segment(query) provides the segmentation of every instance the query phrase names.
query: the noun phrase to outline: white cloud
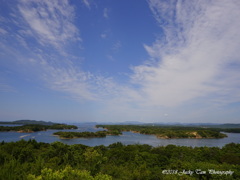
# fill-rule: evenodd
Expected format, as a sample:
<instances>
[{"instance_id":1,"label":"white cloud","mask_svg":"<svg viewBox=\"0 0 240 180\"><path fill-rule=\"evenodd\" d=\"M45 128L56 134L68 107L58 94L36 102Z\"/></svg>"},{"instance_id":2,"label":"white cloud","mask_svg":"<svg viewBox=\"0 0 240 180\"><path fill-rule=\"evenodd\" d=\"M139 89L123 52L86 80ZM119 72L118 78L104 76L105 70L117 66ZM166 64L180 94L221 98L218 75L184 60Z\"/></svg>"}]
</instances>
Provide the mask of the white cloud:
<instances>
[{"instance_id":1,"label":"white cloud","mask_svg":"<svg viewBox=\"0 0 240 180\"><path fill-rule=\"evenodd\" d=\"M240 44L240 23L238 19L239 15L240 2L231 0L225 1L170 1L148 0L149 6L164 34L151 45L144 45L145 49L149 54L150 60L141 65L132 67L132 74L129 81L125 79L123 84L117 82L114 78L101 76L81 69L81 65L77 64L75 59L80 59L66 50L68 43L79 46L81 41L78 28L74 24L75 10L67 1L40 1L26 0L17 5L19 12L15 12L15 28L19 30L13 34L8 32L4 41L0 43L2 53L11 55L12 61L16 61L29 69L39 76L49 88L64 93L77 100L88 100L102 103L103 114L119 117L119 121L126 117L131 119L158 120L159 117L176 118L181 115L190 117L198 116L203 112L207 112L212 103L217 104L227 104L231 102L240 102L240 78L239 69L240 54L238 48ZM196 111L189 113L183 106L177 109L178 105L190 103L195 104L204 102L206 106L204 111ZM121 41L116 41L110 51L117 52L122 46ZM109 36L107 31L100 35L103 39ZM0 89L8 90L8 86L0 84ZM83 0L86 6L90 8L89 0ZM115 60L110 53L107 58ZM14 39L11 44L10 39ZM186 116L183 112L188 112Z\"/></svg>"},{"instance_id":2,"label":"white cloud","mask_svg":"<svg viewBox=\"0 0 240 180\"><path fill-rule=\"evenodd\" d=\"M109 19L109 14L108 16L109 12L108 8L104 8L103 13L103 17L107 19L108 17Z\"/></svg>"},{"instance_id":3,"label":"white cloud","mask_svg":"<svg viewBox=\"0 0 240 180\"><path fill-rule=\"evenodd\" d=\"M1 28L0 29L0 34L3 35L7 34L7 31Z\"/></svg>"},{"instance_id":4,"label":"white cloud","mask_svg":"<svg viewBox=\"0 0 240 180\"><path fill-rule=\"evenodd\" d=\"M120 51L119 50L122 46L121 42L120 41L116 41L113 45L112 49L116 52L116 51Z\"/></svg>"},{"instance_id":5,"label":"white cloud","mask_svg":"<svg viewBox=\"0 0 240 180\"><path fill-rule=\"evenodd\" d=\"M137 90L143 95L141 99L137 99L146 104L160 106L175 106L187 102L196 98L202 97L216 98L230 97L228 103L235 99L240 100L238 91L239 87L239 81L240 73L237 71L231 74L232 68L226 69L226 66L234 63L239 65L240 55L238 48L240 45L240 23L239 19L240 15L240 3L236 1L164 1L150 0L149 5L153 13L155 18L164 32L164 38L159 39L151 46L145 45L146 50L155 61L144 64L133 68L132 82L137 84L141 87Z\"/></svg>"},{"instance_id":6,"label":"white cloud","mask_svg":"<svg viewBox=\"0 0 240 180\"><path fill-rule=\"evenodd\" d=\"M111 61L115 61L114 57L111 55L107 55L106 57Z\"/></svg>"},{"instance_id":7,"label":"white cloud","mask_svg":"<svg viewBox=\"0 0 240 180\"><path fill-rule=\"evenodd\" d=\"M101 38L105 39L107 36L107 34L106 33L102 33L101 36Z\"/></svg>"},{"instance_id":8,"label":"white cloud","mask_svg":"<svg viewBox=\"0 0 240 180\"><path fill-rule=\"evenodd\" d=\"M81 42L78 29L74 24L74 19L75 14L74 9L67 1L37 1L25 0L16 5L19 11L13 8L14 12L11 12L12 22L10 22L16 26L14 28L19 29L13 33L8 33L5 41L0 43L1 49L5 57L11 57L11 62L18 64L19 69L24 68L26 72L32 75L28 78L35 78L37 77L44 82L47 87L56 91L63 92L74 99L81 101L89 100L92 101L101 101L105 98L114 96L118 93L117 86L111 78L95 75L90 72L81 70L81 65L76 62L81 61L81 57L71 54L72 51L67 52L68 44L79 46ZM118 49L120 45L118 41L113 47ZM7 89L6 85L1 85L2 89Z\"/></svg>"},{"instance_id":9,"label":"white cloud","mask_svg":"<svg viewBox=\"0 0 240 180\"><path fill-rule=\"evenodd\" d=\"M92 87L92 82L95 78L91 73L82 71L80 66L76 66L75 60L79 60L82 59L67 51L69 44L79 46L81 41L78 28L74 24L74 7L69 4L68 1L34 1L21 1L17 6L19 11L14 11L11 16L13 17L12 22L18 31L7 36L6 37L7 40L0 44L2 48L4 56L14 57L15 63L20 65L30 73L33 73L31 78L35 78L37 77L44 82L47 87L57 91L63 92L71 96L72 98L80 100L95 100L97 96L91 91ZM8 87L2 85L2 89ZM15 46L10 42L14 42Z\"/></svg>"},{"instance_id":10,"label":"white cloud","mask_svg":"<svg viewBox=\"0 0 240 180\"><path fill-rule=\"evenodd\" d=\"M90 9L91 8L89 0L83 0L83 2L88 9Z\"/></svg>"},{"instance_id":11,"label":"white cloud","mask_svg":"<svg viewBox=\"0 0 240 180\"><path fill-rule=\"evenodd\" d=\"M101 89L104 89L103 84L106 84L106 79L95 76L89 72L85 72L81 70L82 69L73 62L74 59L79 59L79 57L75 57L64 50L66 49L68 43L76 42L76 40L80 40L79 31L73 22L74 12L74 8L68 4L68 1L56 1L52 2L48 1L24 1L18 6L21 15L23 16L23 22L27 23L30 27L22 27L25 29L20 31L20 34L16 35L18 41L23 44L24 37L25 38L31 36L35 38L39 44L44 45L41 47L31 47L31 53L21 63L38 70L34 73L39 73L40 77L48 87L54 90L66 93L71 97L79 101L88 100L99 100L99 92L100 90L103 96ZM57 50L56 52L52 51L51 53L45 50L43 46L53 47ZM87 0L83 2L88 6L91 6ZM26 32L30 30L31 34Z\"/></svg>"},{"instance_id":12,"label":"white cloud","mask_svg":"<svg viewBox=\"0 0 240 180\"><path fill-rule=\"evenodd\" d=\"M25 22L29 27L24 28L27 31L31 31L32 35L38 42L44 46L49 45L53 46L58 50L62 51L62 46L67 44L69 40L73 41L77 41L81 40L79 36L79 32L73 23L74 19L74 8L69 5L68 1L49 1L45 0L41 1L31 1L33 0L27 1L26 0L21 2L18 6L19 11Z\"/></svg>"},{"instance_id":13,"label":"white cloud","mask_svg":"<svg viewBox=\"0 0 240 180\"><path fill-rule=\"evenodd\" d=\"M105 39L110 37L112 33L110 29L107 29L103 31L100 36L101 36L101 38Z\"/></svg>"},{"instance_id":14,"label":"white cloud","mask_svg":"<svg viewBox=\"0 0 240 180\"><path fill-rule=\"evenodd\" d=\"M97 97L92 93L89 90L90 86L87 82L91 80L91 74L85 73L69 67L67 68L55 68L57 67L52 68L48 67L51 69L48 69L44 80L48 83L49 87L55 90L67 93L68 95L69 93L72 98L82 101L83 100L96 100Z\"/></svg>"}]
</instances>

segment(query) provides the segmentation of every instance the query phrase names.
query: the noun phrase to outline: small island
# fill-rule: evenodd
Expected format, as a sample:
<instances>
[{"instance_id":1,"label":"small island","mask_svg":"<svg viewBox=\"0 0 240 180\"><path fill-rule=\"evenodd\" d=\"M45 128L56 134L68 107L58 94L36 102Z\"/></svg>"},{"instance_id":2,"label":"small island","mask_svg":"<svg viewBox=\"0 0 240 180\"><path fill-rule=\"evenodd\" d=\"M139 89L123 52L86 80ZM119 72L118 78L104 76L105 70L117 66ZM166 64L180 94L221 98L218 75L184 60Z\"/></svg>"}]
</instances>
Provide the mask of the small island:
<instances>
[{"instance_id":1,"label":"small island","mask_svg":"<svg viewBox=\"0 0 240 180\"><path fill-rule=\"evenodd\" d=\"M48 129L55 129L59 130L70 129L77 129L77 126L73 125L69 125L57 123L47 122L43 121L27 120L23 120L25 121L21 121L5 122L0 122L0 124L17 124L20 126L0 126L0 132L7 131L13 131L29 133L34 132L41 131L45 131Z\"/></svg>"},{"instance_id":2,"label":"small island","mask_svg":"<svg viewBox=\"0 0 240 180\"><path fill-rule=\"evenodd\" d=\"M210 129L199 127L192 127L172 126L159 126L139 125L96 125L97 128L104 128L110 131L121 131L119 132L126 131L131 131L135 133L154 135L158 137L158 138L167 139L188 138L194 138L198 139L207 138L222 138L227 137L227 135L220 132L219 130L215 129Z\"/></svg>"},{"instance_id":3,"label":"small island","mask_svg":"<svg viewBox=\"0 0 240 180\"><path fill-rule=\"evenodd\" d=\"M52 134L55 135L56 135L60 137L61 138L69 139L76 138L91 138L102 137L106 137L108 135L118 135L123 134L119 131L115 130L111 131L104 131L90 132L84 131L86 132L71 132L59 131Z\"/></svg>"}]
</instances>

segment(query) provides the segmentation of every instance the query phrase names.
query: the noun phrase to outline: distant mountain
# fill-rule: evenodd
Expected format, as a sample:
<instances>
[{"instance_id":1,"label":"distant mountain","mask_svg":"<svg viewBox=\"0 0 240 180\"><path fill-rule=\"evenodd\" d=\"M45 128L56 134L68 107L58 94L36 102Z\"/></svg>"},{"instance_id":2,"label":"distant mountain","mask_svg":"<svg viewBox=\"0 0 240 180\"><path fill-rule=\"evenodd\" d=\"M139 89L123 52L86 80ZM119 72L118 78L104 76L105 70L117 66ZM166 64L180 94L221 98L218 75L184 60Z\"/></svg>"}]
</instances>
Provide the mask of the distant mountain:
<instances>
[{"instance_id":1,"label":"distant mountain","mask_svg":"<svg viewBox=\"0 0 240 180\"><path fill-rule=\"evenodd\" d=\"M179 126L196 127L214 128L240 128L240 124L227 123L223 124L217 123L188 123L170 122L152 123L147 123L135 121L127 121L123 122L100 122L95 124L108 125L141 125L158 126Z\"/></svg>"},{"instance_id":2,"label":"distant mountain","mask_svg":"<svg viewBox=\"0 0 240 180\"><path fill-rule=\"evenodd\" d=\"M146 123L135 121L126 121L122 122L95 122L96 124L107 125L139 125L146 124Z\"/></svg>"},{"instance_id":3,"label":"distant mountain","mask_svg":"<svg viewBox=\"0 0 240 180\"><path fill-rule=\"evenodd\" d=\"M110 124L115 125L137 125L146 124L146 123L135 121L126 121L122 122L84 122L72 123L70 124L85 125L95 125L102 124L103 126L103 124L107 125L105 124L110 125Z\"/></svg>"},{"instance_id":4,"label":"distant mountain","mask_svg":"<svg viewBox=\"0 0 240 180\"><path fill-rule=\"evenodd\" d=\"M88 126L94 126L98 124L105 125L140 125L159 126L182 126L197 127L216 128L240 128L240 124L226 123L221 123L223 124L217 123L187 123L171 122L167 122L151 123L147 123L135 121L125 121L123 122L87 122L71 123L74 124ZM0 121L0 125L3 124L23 124L21 125L28 124L33 124L46 125L63 124L61 123L55 123L50 121L34 120L17 120L15 121L8 121L10 122L4 121Z\"/></svg>"},{"instance_id":5,"label":"distant mountain","mask_svg":"<svg viewBox=\"0 0 240 180\"><path fill-rule=\"evenodd\" d=\"M132 125L137 125L138 124L139 125L146 124L146 123L135 121L124 121L126 122L116 123L119 124Z\"/></svg>"},{"instance_id":6,"label":"distant mountain","mask_svg":"<svg viewBox=\"0 0 240 180\"><path fill-rule=\"evenodd\" d=\"M24 124L22 125L27 124L32 124L47 125L52 125L57 124L59 123L54 123L49 121L49 122L44 121L30 120L15 120L17 121L3 122L0 121L0 124Z\"/></svg>"},{"instance_id":7,"label":"distant mountain","mask_svg":"<svg viewBox=\"0 0 240 180\"><path fill-rule=\"evenodd\" d=\"M196 127L203 126L216 126L221 125L223 124L215 123L186 123L172 122L168 122L164 123L153 123L151 124L157 125L172 126L191 126L189 127L196 126L194 127L198 126Z\"/></svg>"}]
</instances>

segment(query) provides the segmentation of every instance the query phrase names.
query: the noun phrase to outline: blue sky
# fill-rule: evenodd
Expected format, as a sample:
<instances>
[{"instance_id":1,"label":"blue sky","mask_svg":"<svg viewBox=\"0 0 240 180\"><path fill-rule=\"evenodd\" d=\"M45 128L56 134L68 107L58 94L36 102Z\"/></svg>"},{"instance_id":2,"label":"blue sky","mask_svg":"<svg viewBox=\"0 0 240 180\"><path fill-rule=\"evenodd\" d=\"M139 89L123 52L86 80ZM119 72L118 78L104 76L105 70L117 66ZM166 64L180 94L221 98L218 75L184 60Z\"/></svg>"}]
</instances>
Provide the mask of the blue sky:
<instances>
[{"instance_id":1,"label":"blue sky","mask_svg":"<svg viewBox=\"0 0 240 180\"><path fill-rule=\"evenodd\" d=\"M60 122L115 122L130 121L153 122L179 122L240 123L240 20L240 2L235 0L195 0L191 1L163 0L103 0L99 1L89 0L59 0L54 1L42 0L24 0L14 1L0 0L1 4L0 9L0 121L9 121L23 119L30 119Z\"/></svg>"}]
</instances>

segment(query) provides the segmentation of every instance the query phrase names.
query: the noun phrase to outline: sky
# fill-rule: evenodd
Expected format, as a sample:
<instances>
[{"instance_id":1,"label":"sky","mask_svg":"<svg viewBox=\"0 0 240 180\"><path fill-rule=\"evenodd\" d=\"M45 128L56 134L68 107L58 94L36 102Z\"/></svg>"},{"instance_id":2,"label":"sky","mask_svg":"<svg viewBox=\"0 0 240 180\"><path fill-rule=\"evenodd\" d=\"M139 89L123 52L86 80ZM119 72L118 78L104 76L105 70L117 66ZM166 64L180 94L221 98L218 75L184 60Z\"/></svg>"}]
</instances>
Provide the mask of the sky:
<instances>
[{"instance_id":1,"label":"sky","mask_svg":"<svg viewBox=\"0 0 240 180\"><path fill-rule=\"evenodd\" d=\"M240 1L236 0L105 0L98 1L94 0L0 0L0 121L10 121L22 119L29 119L59 122L114 122L135 121L153 123L179 122L184 123L240 123L240 12Z\"/></svg>"}]
</instances>

